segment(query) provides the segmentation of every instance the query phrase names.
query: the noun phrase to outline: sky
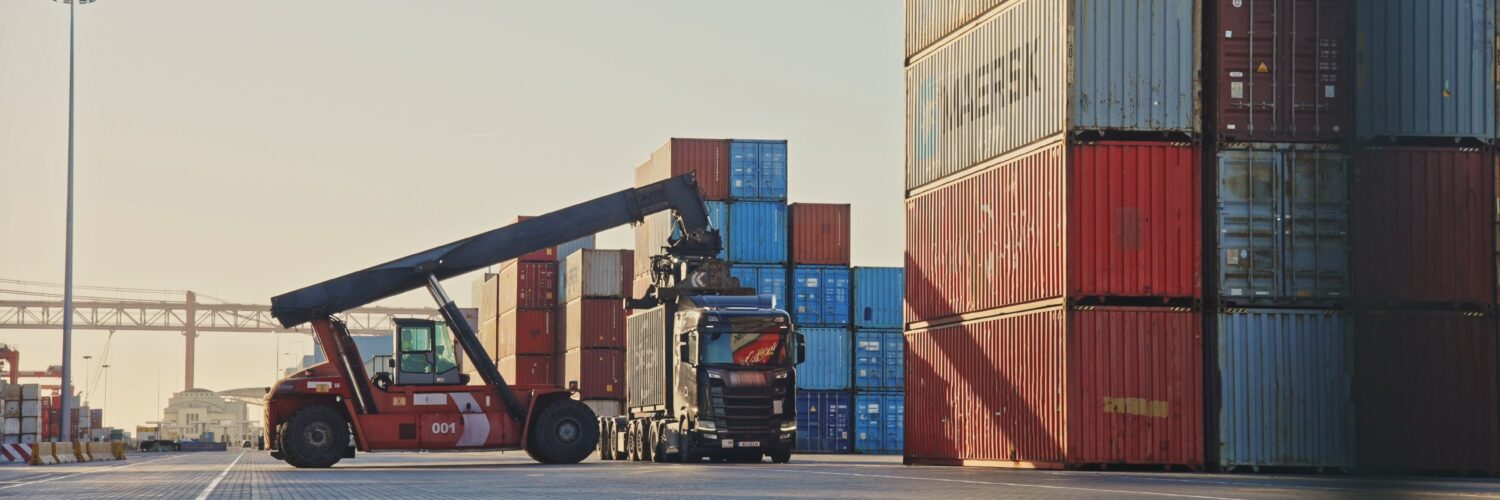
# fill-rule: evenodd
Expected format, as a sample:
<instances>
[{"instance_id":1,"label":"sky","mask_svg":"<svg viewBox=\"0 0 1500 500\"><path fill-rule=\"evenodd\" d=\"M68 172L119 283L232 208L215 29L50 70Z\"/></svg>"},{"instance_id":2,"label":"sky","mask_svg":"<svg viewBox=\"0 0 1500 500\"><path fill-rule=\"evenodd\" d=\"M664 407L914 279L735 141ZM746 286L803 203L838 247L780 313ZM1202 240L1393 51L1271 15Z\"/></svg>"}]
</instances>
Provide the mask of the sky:
<instances>
[{"instance_id":1,"label":"sky","mask_svg":"<svg viewBox=\"0 0 1500 500\"><path fill-rule=\"evenodd\" d=\"M519 214L543 213L630 186L634 168L669 137L788 139L791 201L852 203L855 265L902 264L902 8L897 0L709 2L687 1L596 1L550 2L342 0L104 0L77 8L75 282L80 285L190 291L239 303L268 303L271 296L503 225ZM67 131L68 5L43 0L0 0L0 279L63 282ZM169 332L116 332L103 364L106 332L78 330L74 336L75 384L87 375L101 380L88 399L105 409L105 425L127 429L159 418L161 405L183 385L183 336ZM198 338L196 385L215 390L268 385L313 345L304 335L205 333ZM23 370L61 363L61 331L0 330L0 341L21 349ZM600 247L629 248L633 241L628 228L601 234ZM450 296L467 305L471 275L447 281ZM425 293L408 293L381 305L430 306ZM91 290L91 295L150 298L178 296ZM108 378L92 376L109 363Z\"/></svg>"}]
</instances>

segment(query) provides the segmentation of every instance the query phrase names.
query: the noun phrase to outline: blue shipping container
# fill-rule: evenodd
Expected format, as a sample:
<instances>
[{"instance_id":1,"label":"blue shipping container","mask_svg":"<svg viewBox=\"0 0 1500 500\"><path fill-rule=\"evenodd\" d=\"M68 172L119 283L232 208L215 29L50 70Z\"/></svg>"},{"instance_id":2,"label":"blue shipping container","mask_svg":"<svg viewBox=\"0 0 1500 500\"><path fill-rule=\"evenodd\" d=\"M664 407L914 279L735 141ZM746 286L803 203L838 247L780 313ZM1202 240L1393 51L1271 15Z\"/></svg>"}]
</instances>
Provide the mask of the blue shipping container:
<instances>
[{"instance_id":1,"label":"blue shipping container","mask_svg":"<svg viewBox=\"0 0 1500 500\"><path fill-rule=\"evenodd\" d=\"M1218 370L1221 387L1219 418L1220 466L1283 466L1353 468L1354 460L1352 377L1352 341L1344 315L1315 310L1251 309L1218 314Z\"/></svg>"},{"instance_id":2,"label":"blue shipping container","mask_svg":"<svg viewBox=\"0 0 1500 500\"><path fill-rule=\"evenodd\" d=\"M851 448L852 420L851 415L852 398L848 391L799 391L796 395L797 427L796 447L798 452L847 453Z\"/></svg>"},{"instance_id":3,"label":"blue shipping container","mask_svg":"<svg viewBox=\"0 0 1500 500\"><path fill-rule=\"evenodd\" d=\"M1362 0L1350 3L1355 14L1356 86L1356 135L1359 140L1386 137L1442 137L1469 138L1486 141L1496 137L1495 64L1496 0Z\"/></svg>"},{"instance_id":4,"label":"blue shipping container","mask_svg":"<svg viewBox=\"0 0 1500 500\"><path fill-rule=\"evenodd\" d=\"M904 338L901 330L880 330L858 329L855 334L853 383L856 389L865 390L898 389L904 387Z\"/></svg>"},{"instance_id":5,"label":"blue shipping container","mask_svg":"<svg viewBox=\"0 0 1500 500\"><path fill-rule=\"evenodd\" d=\"M841 266L795 266L793 270L793 280L790 312L795 323L800 326L845 326L849 324L850 302L850 268Z\"/></svg>"},{"instance_id":6,"label":"blue shipping container","mask_svg":"<svg viewBox=\"0 0 1500 500\"><path fill-rule=\"evenodd\" d=\"M801 332L805 336L807 357L796 369L797 383L798 389L821 390L848 390L851 386L851 378L852 336L849 330L841 328L801 328Z\"/></svg>"},{"instance_id":7,"label":"blue shipping container","mask_svg":"<svg viewBox=\"0 0 1500 500\"><path fill-rule=\"evenodd\" d=\"M903 327L904 269L899 267L858 267L853 269L854 311L854 325L863 328L898 328Z\"/></svg>"},{"instance_id":8,"label":"blue shipping container","mask_svg":"<svg viewBox=\"0 0 1500 500\"><path fill-rule=\"evenodd\" d=\"M787 197L788 176L787 161L787 142L783 140L774 141L754 140L731 140L730 145L730 196L732 200L756 200L785 201Z\"/></svg>"},{"instance_id":9,"label":"blue shipping container","mask_svg":"<svg viewBox=\"0 0 1500 500\"><path fill-rule=\"evenodd\" d=\"M713 227L719 229L722 247L716 258L727 260L727 250L729 246L730 237L730 233L728 229L728 203L719 201L705 201L710 223ZM681 236L681 229L673 225L671 234L673 238L677 238ZM641 268L634 271L638 274L644 272Z\"/></svg>"},{"instance_id":10,"label":"blue shipping container","mask_svg":"<svg viewBox=\"0 0 1500 500\"><path fill-rule=\"evenodd\" d=\"M783 202L735 202L728 205L728 215L729 237L725 245L728 250L728 260L737 263L756 263L775 264L787 262L787 205Z\"/></svg>"},{"instance_id":11,"label":"blue shipping container","mask_svg":"<svg viewBox=\"0 0 1500 500\"><path fill-rule=\"evenodd\" d=\"M787 272L786 268L776 265L738 264L731 266L731 275L739 279L741 286L755 288L760 295L771 295L775 297L775 307L786 308Z\"/></svg>"},{"instance_id":12,"label":"blue shipping container","mask_svg":"<svg viewBox=\"0 0 1500 500\"><path fill-rule=\"evenodd\" d=\"M899 391L872 391L858 393L855 398L855 437L854 450L861 453L884 454L898 454L903 452L904 444L904 393Z\"/></svg>"}]
</instances>

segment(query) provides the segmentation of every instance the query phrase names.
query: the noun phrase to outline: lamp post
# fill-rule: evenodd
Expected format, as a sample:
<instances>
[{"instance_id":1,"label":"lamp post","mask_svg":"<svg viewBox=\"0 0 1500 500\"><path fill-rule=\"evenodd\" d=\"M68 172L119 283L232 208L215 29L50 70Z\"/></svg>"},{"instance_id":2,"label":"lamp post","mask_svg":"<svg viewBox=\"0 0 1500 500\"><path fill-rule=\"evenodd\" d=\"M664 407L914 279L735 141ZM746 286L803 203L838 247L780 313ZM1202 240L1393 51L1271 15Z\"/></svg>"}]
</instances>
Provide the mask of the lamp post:
<instances>
[{"instance_id":1,"label":"lamp post","mask_svg":"<svg viewBox=\"0 0 1500 500\"><path fill-rule=\"evenodd\" d=\"M73 308L73 263L74 151L74 94L74 50L75 16L77 5L91 3L96 0L60 0L69 5L69 100L68 123L67 184L67 196L65 248L64 308L62 360L63 369L61 387L63 395L60 411L65 419L70 412L71 382L71 367ZM67 441L71 439L69 426L63 425L60 432L60 440Z\"/></svg>"},{"instance_id":2,"label":"lamp post","mask_svg":"<svg viewBox=\"0 0 1500 500\"><path fill-rule=\"evenodd\" d=\"M83 406L87 406L87 398L90 394L88 392L90 387L89 384L90 380L89 373L89 361L93 358L89 354L82 357L85 361L85 378L84 391L80 391L80 398Z\"/></svg>"}]
</instances>

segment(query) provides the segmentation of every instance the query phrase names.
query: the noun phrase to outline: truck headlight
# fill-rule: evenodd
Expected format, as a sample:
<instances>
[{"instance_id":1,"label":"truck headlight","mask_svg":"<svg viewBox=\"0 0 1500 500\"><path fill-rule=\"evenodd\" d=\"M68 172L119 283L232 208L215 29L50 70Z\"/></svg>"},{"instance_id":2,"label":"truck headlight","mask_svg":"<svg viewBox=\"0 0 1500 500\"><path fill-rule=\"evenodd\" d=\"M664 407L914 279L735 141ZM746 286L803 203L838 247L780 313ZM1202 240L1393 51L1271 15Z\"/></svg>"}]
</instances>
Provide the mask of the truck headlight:
<instances>
[{"instance_id":1,"label":"truck headlight","mask_svg":"<svg viewBox=\"0 0 1500 500\"><path fill-rule=\"evenodd\" d=\"M784 371L783 372L779 372L775 374L775 378L778 379L787 379L789 375L789 373Z\"/></svg>"},{"instance_id":2,"label":"truck headlight","mask_svg":"<svg viewBox=\"0 0 1500 500\"><path fill-rule=\"evenodd\" d=\"M708 420L698 419L695 424L695 429L702 432L716 432L716 426L712 420Z\"/></svg>"},{"instance_id":3,"label":"truck headlight","mask_svg":"<svg viewBox=\"0 0 1500 500\"><path fill-rule=\"evenodd\" d=\"M715 370L711 370L706 372L708 378L713 379L721 379L722 381L723 376L719 371Z\"/></svg>"},{"instance_id":4,"label":"truck headlight","mask_svg":"<svg viewBox=\"0 0 1500 500\"><path fill-rule=\"evenodd\" d=\"M785 432L791 432L797 430L797 424L795 420L790 421L784 421L780 427L780 431Z\"/></svg>"}]
</instances>

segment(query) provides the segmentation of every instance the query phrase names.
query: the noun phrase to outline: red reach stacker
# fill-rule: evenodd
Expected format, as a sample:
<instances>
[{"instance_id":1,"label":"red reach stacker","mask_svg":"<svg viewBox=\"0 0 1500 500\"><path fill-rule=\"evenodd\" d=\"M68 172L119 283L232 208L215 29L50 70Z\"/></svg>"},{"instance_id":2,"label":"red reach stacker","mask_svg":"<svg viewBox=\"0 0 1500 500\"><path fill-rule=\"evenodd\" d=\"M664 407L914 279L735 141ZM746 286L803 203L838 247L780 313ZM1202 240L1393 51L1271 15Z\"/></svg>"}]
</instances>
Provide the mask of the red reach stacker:
<instances>
[{"instance_id":1,"label":"red reach stacker","mask_svg":"<svg viewBox=\"0 0 1500 500\"><path fill-rule=\"evenodd\" d=\"M567 391L550 386L509 386L469 325L439 282L548 247L633 222L658 211L673 210L680 231L665 252L680 257L712 258L721 247L718 231L710 226L705 205L691 173L634 189L628 189L271 298L273 315L287 329L309 322L328 361L280 380L266 395L265 438L273 456L297 467L323 468L361 452L421 450L523 450L542 463L577 463L596 449L598 426L594 413ZM396 350L386 372L369 374L353 340L336 314L417 288L426 288L439 306L444 321L397 320ZM465 353L482 379L482 384L469 386L467 376L459 374L456 352Z\"/></svg>"}]
</instances>

